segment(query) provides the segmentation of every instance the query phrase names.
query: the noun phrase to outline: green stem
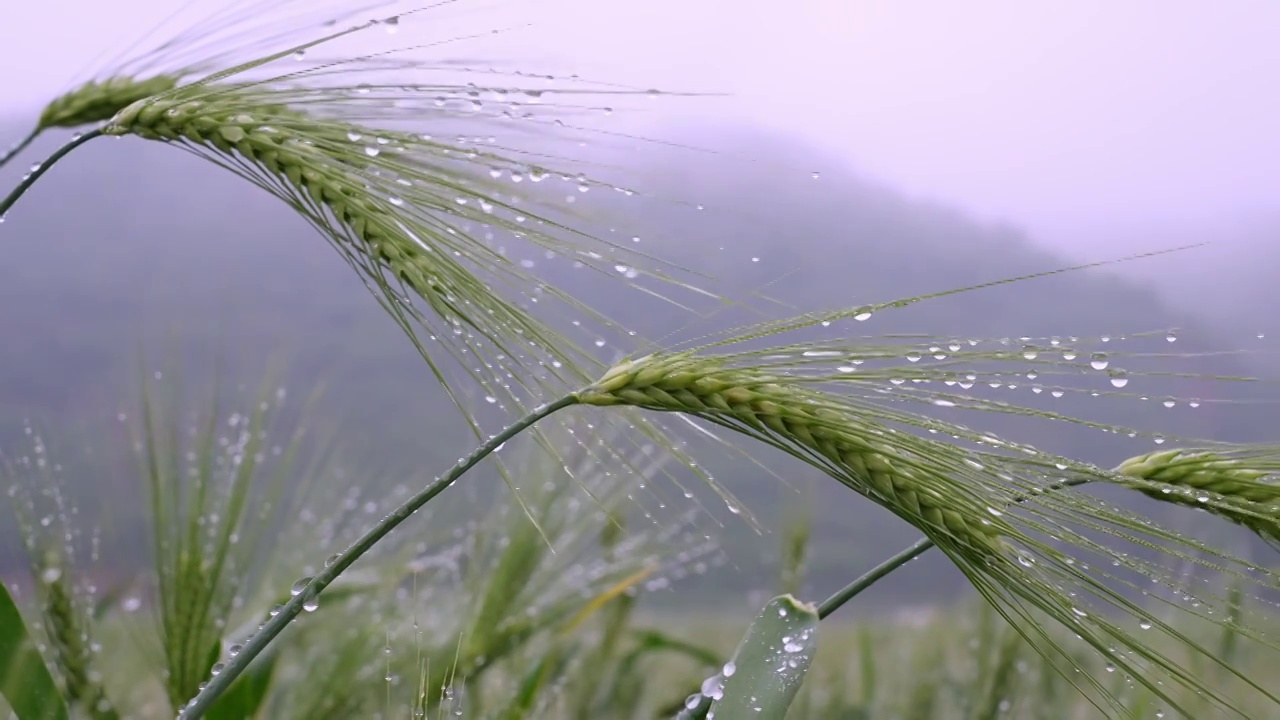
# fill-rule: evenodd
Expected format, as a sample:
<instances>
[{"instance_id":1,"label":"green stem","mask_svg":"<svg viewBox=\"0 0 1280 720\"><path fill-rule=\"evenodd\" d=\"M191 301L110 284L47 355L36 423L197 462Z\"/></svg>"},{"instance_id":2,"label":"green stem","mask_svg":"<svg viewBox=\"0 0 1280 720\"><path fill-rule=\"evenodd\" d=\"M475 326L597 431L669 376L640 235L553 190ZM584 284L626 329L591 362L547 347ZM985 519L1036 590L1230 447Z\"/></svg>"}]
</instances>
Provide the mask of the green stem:
<instances>
[{"instance_id":1,"label":"green stem","mask_svg":"<svg viewBox=\"0 0 1280 720\"><path fill-rule=\"evenodd\" d=\"M928 538L921 538L911 545L878 565L843 588L821 603L818 612L819 620L824 619L844 604L886 575L935 546L934 542ZM1075 487L1091 481L1085 478L1073 478L1049 486L1039 494L1065 488ZM1031 498L1025 497L1015 498L1014 503L1023 503Z\"/></svg>"},{"instance_id":2,"label":"green stem","mask_svg":"<svg viewBox=\"0 0 1280 720\"><path fill-rule=\"evenodd\" d=\"M41 132L41 128L37 126L30 131L25 137L15 144L0 157L0 167L2 167L31 144Z\"/></svg>"},{"instance_id":3,"label":"green stem","mask_svg":"<svg viewBox=\"0 0 1280 720\"><path fill-rule=\"evenodd\" d=\"M302 591L293 597L248 640L237 654L229 659L225 666L180 712L177 720L195 720L201 717L252 661L285 627L303 611L303 605L317 599L322 591L346 569L396 527L475 465L511 439L545 417L579 402L576 394L571 394L547 405L543 405L506 428L460 461L446 474L412 497L378 523L338 556L308 583Z\"/></svg>"},{"instance_id":4,"label":"green stem","mask_svg":"<svg viewBox=\"0 0 1280 720\"><path fill-rule=\"evenodd\" d=\"M848 601L889 573L935 546L934 542L926 537L921 539L880 564L831 596L820 604L817 615L821 621Z\"/></svg>"},{"instance_id":5,"label":"green stem","mask_svg":"<svg viewBox=\"0 0 1280 720\"><path fill-rule=\"evenodd\" d=\"M81 145L103 134L101 129L95 129L79 135L58 149L46 160L25 176L15 189L0 203L0 219L4 216L15 202L53 165L64 156Z\"/></svg>"}]
</instances>

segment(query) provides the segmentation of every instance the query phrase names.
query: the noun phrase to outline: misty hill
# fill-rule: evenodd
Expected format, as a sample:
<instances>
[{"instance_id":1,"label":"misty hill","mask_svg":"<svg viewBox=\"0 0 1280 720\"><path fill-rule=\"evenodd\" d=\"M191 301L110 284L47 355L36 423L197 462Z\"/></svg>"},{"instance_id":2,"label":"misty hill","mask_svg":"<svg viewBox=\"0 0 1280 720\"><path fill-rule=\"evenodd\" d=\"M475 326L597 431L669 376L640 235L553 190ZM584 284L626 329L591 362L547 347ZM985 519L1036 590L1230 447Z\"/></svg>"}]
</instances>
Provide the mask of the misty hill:
<instances>
[{"instance_id":1,"label":"misty hill","mask_svg":"<svg viewBox=\"0 0 1280 720\"><path fill-rule=\"evenodd\" d=\"M154 344L176 336L188 375L199 377L220 356L231 379L251 383L264 360L284 349L295 388L323 379L331 384L320 413L340 426L356 457L398 467L445 468L472 442L415 351L334 251L278 201L213 165L163 145L128 140L88 143L47 175L0 226L0 301L0 436L19 445L27 418L66 437L68 451L103 438L101 429L129 406L140 338ZM675 305L619 291L615 278L598 277L549 260L538 267L544 276L646 338L680 337L784 314L891 300L1070 265L1012 227L983 225L948 207L917 202L849 171L825 170L820 179L772 168L829 167L820 150L746 129L694 128L683 132L690 145L715 143L759 162L657 147L603 157L629 170L619 183L636 184L650 192L593 199L590 212L654 255L715 275L714 289L726 297L753 301L698 321ZM1166 303L1154 290L1104 271L1084 271L984 290L879 314L868 322L815 330L812 335L930 333L965 338L1117 334L1178 327L1178 352L1221 347L1216 331L1191 311ZM807 469L774 463L796 487L813 492L817 581L828 588L915 537L906 525ZM1123 401L1084 397L1055 400L1054 410L1162 432L1245 441L1267 436L1258 409L1219 406L1169 411L1159 405L1161 385L1154 381ZM983 428L1103 464L1152 448L1149 441L996 417ZM768 525L796 494L746 462L714 456L703 464ZM747 572L719 581L722 587L757 587L770 581L759 575L759 558L773 552L776 539L756 537L720 509L731 563ZM1177 364L1182 371L1248 374L1240 359L1213 356ZM938 557L921 560L942 573L919 571L896 585L903 592L950 577ZM88 473L70 481L90 495L121 483ZM62 139L50 137L29 152L24 161L40 159ZM604 361L637 348L612 344L601 351ZM1006 399L1025 404L1048 403L1024 390ZM0 185L11 187L23 167L0 171ZM1153 351L1170 352L1162 336L1149 339Z\"/></svg>"}]
</instances>

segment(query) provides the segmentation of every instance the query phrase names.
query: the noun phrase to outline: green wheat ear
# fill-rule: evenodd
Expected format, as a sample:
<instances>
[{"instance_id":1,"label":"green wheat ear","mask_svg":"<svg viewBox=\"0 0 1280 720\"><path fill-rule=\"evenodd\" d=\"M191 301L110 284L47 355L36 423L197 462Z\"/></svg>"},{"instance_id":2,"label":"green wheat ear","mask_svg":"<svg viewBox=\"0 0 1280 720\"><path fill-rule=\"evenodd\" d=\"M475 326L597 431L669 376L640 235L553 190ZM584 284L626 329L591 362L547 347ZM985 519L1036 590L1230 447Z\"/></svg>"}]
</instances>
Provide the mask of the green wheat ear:
<instances>
[{"instance_id":1,"label":"green wheat ear","mask_svg":"<svg viewBox=\"0 0 1280 720\"><path fill-rule=\"evenodd\" d=\"M1280 546L1280 477L1280 456L1273 450L1242 452L1183 449L1172 449L1131 458L1116 468L1118 475L1139 480L1127 485L1155 499L1199 508L1247 528L1274 545Z\"/></svg>"},{"instance_id":2,"label":"green wheat ear","mask_svg":"<svg viewBox=\"0 0 1280 720\"><path fill-rule=\"evenodd\" d=\"M134 102L169 91L190 79L232 67L281 45L296 42L319 27L330 26L355 14L364 15L396 0L373 0L355 9L340 0L263 0L246 9L245 3L230 1L213 13L201 16L188 26L162 35L165 39L153 42L146 49L97 69L93 77L78 83L58 95L45 106L31 131L0 156L0 167L18 154L46 130L76 128L106 121ZM185 21L180 10L168 20L180 24ZM151 34L164 31L164 27L152 28Z\"/></svg>"},{"instance_id":3,"label":"green wheat ear","mask_svg":"<svg viewBox=\"0 0 1280 720\"><path fill-rule=\"evenodd\" d=\"M177 76L160 76L142 80L125 77L117 77L102 81L93 81L60 96L48 104L41 115L37 126L38 130L53 128L70 128L105 121L135 102L173 89L181 79Z\"/></svg>"}]
</instances>

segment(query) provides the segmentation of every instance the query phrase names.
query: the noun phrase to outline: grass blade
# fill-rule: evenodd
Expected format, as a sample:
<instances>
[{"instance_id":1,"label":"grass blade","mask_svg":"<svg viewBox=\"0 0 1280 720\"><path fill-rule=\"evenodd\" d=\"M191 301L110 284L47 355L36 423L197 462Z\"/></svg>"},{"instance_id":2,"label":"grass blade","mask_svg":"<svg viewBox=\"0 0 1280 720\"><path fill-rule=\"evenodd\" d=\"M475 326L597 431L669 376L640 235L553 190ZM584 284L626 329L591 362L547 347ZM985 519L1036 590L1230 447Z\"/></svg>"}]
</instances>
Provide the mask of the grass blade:
<instances>
[{"instance_id":1,"label":"grass blade","mask_svg":"<svg viewBox=\"0 0 1280 720\"><path fill-rule=\"evenodd\" d=\"M6 587L0 582L0 692L19 720L69 720L68 710L62 695L28 631L20 611Z\"/></svg>"},{"instance_id":2,"label":"grass blade","mask_svg":"<svg viewBox=\"0 0 1280 720\"><path fill-rule=\"evenodd\" d=\"M707 715L713 713L719 718L732 720L738 718L783 718L795 697L813 660L819 620L816 607L798 601L790 595L782 595L767 603L720 674L704 683L702 695L712 699Z\"/></svg>"}]
</instances>

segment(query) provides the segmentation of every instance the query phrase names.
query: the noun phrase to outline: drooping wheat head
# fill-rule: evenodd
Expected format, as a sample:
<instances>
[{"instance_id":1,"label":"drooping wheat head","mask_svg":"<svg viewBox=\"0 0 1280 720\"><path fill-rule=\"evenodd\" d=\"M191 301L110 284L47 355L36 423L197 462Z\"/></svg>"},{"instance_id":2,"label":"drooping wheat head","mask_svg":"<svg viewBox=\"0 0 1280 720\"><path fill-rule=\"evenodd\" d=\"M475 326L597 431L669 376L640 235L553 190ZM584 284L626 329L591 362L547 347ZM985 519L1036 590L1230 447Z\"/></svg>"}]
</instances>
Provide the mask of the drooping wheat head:
<instances>
[{"instance_id":1,"label":"drooping wheat head","mask_svg":"<svg viewBox=\"0 0 1280 720\"><path fill-rule=\"evenodd\" d=\"M616 366L578 397L582 403L595 406L628 405L649 410L688 414L734 429L809 460L846 485L867 496L914 525L937 542L959 551L988 555L1000 554L1004 549L998 537L1013 532L990 508L986 494L953 477L955 468L962 466L963 452L948 443L918 444L907 438L895 438L893 429L847 411L836 399L786 381L784 377L743 369L726 369L689 354L653 356Z\"/></svg>"},{"instance_id":2,"label":"drooping wheat head","mask_svg":"<svg viewBox=\"0 0 1280 720\"><path fill-rule=\"evenodd\" d=\"M1157 500L1200 508L1248 528L1273 544L1280 543L1280 474L1280 458L1273 449L1236 451L1227 448L1220 451L1193 449L1173 449L1135 457L1125 461L1116 468L1116 473L1127 478L1137 478L1130 486Z\"/></svg>"},{"instance_id":3,"label":"drooping wheat head","mask_svg":"<svg viewBox=\"0 0 1280 720\"><path fill-rule=\"evenodd\" d=\"M256 58L269 49L300 41L319 27L331 26L354 17L362 18L395 0L373 0L355 8L340 0L269 0L252 3L241 0L230 0L210 13L200 14L200 8L192 3L178 10L137 39L125 52L110 60L102 60L85 79L77 81L46 104L29 134L0 155L1 166L47 130L59 128L71 129L103 122L136 101L171 90L186 81Z\"/></svg>"}]
</instances>

